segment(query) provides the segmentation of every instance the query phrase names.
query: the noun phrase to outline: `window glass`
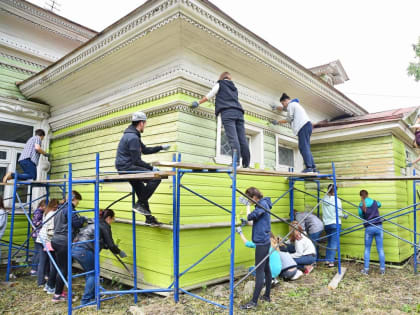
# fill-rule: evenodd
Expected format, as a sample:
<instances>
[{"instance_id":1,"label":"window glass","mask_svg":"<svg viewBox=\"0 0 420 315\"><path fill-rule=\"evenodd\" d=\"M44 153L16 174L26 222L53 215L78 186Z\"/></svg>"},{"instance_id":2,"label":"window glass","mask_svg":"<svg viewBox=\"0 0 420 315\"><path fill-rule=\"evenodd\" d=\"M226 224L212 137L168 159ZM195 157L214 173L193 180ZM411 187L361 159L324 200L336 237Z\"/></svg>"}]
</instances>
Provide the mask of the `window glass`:
<instances>
[{"instance_id":1,"label":"window glass","mask_svg":"<svg viewBox=\"0 0 420 315\"><path fill-rule=\"evenodd\" d=\"M7 151L0 151L0 160L7 160Z\"/></svg>"},{"instance_id":2,"label":"window glass","mask_svg":"<svg viewBox=\"0 0 420 315\"><path fill-rule=\"evenodd\" d=\"M278 146L278 164L287 166L294 167L294 153L292 149L287 148L280 146Z\"/></svg>"},{"instance_id":3,"label":"window glass","mask_svg":"<svg viewBox=\"0 0 420 315\"><path fill-rule=\"evenodd\" d=\"M0 140L5 141L22 143L26 143L26 142L29 138L33 136L34 131L32 126L24 125L13 123L2 121L0 121Z\"/></svg>"},{"instance_id":4,"label":"window glass","mask_svg":"<svg viewBox=\"0 0 420 315\"><path fill-rule=\"evenodd\" d=\"M221 150L220 155L232 156L232 153L231 147L228 141L228 139L225 133L224 128L222 128L221 133L221 147L220 145ZM250 135L246 135L247 140L249 147L251 143L251 137Z\"/></svg>"}]
</instances>

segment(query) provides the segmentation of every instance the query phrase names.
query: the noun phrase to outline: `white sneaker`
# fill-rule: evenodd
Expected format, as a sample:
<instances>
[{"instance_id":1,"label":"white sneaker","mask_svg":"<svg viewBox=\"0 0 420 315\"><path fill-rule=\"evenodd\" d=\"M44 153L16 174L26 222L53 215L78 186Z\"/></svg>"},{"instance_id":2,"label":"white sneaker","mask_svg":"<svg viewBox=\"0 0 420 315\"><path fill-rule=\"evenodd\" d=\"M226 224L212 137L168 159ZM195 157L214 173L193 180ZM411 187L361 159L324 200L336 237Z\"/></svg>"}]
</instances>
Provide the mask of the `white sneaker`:
<instances>
[{"instance_id":1,"label":"white sneaker","mask_svg":"<svg viewBox=\"0 0 420 315\"><path fill-rule=\"evenodd\" d=\"M293 281L299 279L303 274L303 272L302 271L298 269L296 273L291 279Z\"/></svg>"}]
</instances>

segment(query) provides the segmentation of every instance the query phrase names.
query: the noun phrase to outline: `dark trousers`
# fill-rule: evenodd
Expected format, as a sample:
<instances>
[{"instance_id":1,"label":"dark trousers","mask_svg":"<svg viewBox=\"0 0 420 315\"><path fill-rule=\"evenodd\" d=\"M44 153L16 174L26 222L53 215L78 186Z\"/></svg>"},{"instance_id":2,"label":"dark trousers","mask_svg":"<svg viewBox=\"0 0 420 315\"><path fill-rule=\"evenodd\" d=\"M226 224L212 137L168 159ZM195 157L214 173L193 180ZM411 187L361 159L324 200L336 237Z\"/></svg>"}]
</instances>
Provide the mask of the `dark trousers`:
<instances>
[{"instance_id":1,"label":"dark trousers","mask_svg":"<svg viewBox=\"0 0 420 315\"><path fill-rule=\"evenodd\" d=\"M271 283L272 277L270 268L269 263L269 257L256 269L256 282L253 296L252 301L257 304L262 289L264 285L264 280L266 289L264 295L268 297L270 296ZM257 266L269 253L271 243L266 245L256 245L255 256L255 266Z\"/></svg>"},{"instance_id":2,"label":"dark trousers","mask_svg":"<svg viewBox=\"0 0 420 315\"><path fill-rule=\"evenodd\" d=\"M32 257L32 265L31 270L33 270L37 271L38 269L39 261L39 257L42 250L43 249L42 244L35 242L36 238L33 238L34 242L34 249L35 251L33 256Z\"/></svg>"},{"instance_id":3,"label":"dark trousers","mask_svg":"<svg viewBox=\"0 0 420 315\"><path fill-rule=\"evenodd\" d=\"M83 268L85 272L92 271L95 267L94 263L95 261L94 252L83 247L75 246L72 252L72 257L78 261ZM95 298L95 273L90 273L86 275L86 281L84 293L82 297L81 304L85 304L90 302L91 300Z\"/></svg>"},{"instance_id":4,"label":"dark trousers","mask_svg":"<svg viewBox=\"0 0 420 315\"><path fill-rule=\"evenodd\" d=\"M57 270L51 260L50 261L50 267L48 276L48 280L47 284L49 288L53 288L56 286L57 274ZM56 263L56 256L54 251L52 251L50 253Z\"/></svg>"},{"instance_id":5,"label":"dark trousers","mask_svg":"<svg viewBox=\"0 0 420 315\"><path fill-rule=\"evenodd\" d=\"M18 181L19 180L26 180L31 179L36 180L37 176L37 168L35 164L29 159L25 159L18 162L21 167L23 171L23 173L21 174L16 172ZM13 179L15 174L11 174L11 175Z\"/></svg>"},{"instance_id":6,"label":"dark trousers","mask_svg":"<svg viewBox=\"0 0 420 315\"><path fill-rule=\"evenodd\" d=\"M139 202L145 206L149 211L150 209L148 201L155 191L161 182L161 180L150 180L146 181L134 180L129 181L135 192L137 196ZM124 170L119 170L120 174L124 174L124 171L138 171L149 172L152 170L138 166L133 166L128 169Z\"/></svg>"},{"instance_id":7,"label":"dark trousers","mask_svg":"<svg viewBox=\"0 0 420 315\"><path fill-rule=\"evenodd\" d=\"M303 158L306 168L316 168L314 160L311 152L310 143L310 139L312 132L312 126L311 122L308 122L299 130L298 135L298 144L299 150Z\"/></svg>"},{"instance_id":8,"label":"dark trousers","mask_svg":"<svg viewBox=\"0 0 420 315\"><path fill-rule=\"evenodd\" d=\"M66 279L67 277L67 270L68 266L67 262L68 256L67 248L67 244L58 244L54 242L51 242L53 248L54 248L56 256L56 262L62 274ZM57 273L55 289L55 293L56 295L60 295L63 293L64 285L63 279L62 279L58 273Z\"/></svg>"},{"instance_id":9,"label":"dark trousers","mask_svg":"<svg viewBox=\"0 0 420 315\"><path fill-rule=\"evenodd\" d=\"M298 258L294 258L295 261L297 265L298 269L304 270L306 264L307 265L312 265L316 260L316 256L314 255L305 255Z\"/></svg>"},{"instance_id":10,"label":"dark trousers","mask_svg":"<svg viewBox=\"0 0 420 315\"><path fill-rule=\"evenodd\" d=\"M41 245L41 249L39 253L39 260L37 272L37 282L38 286L45 284L45 276L47 275L47 271L49 262L49 258L47 252L43 250L42 244L38 243L36 243Z\"/></svg>"},{"instance_id":11,"label":"dark trousers","mask_svg":"<svg viewBox=\"0 0 420 315\"><path fill-rule=\"evenodd\" d=\"M229 143L232 150L232 160L234 150L238 151L237 152L237 164L242 156L242 163L243 167L248 167L250 163L250 152L248 142L246 136L244 124L244 119L242 111L231 109L233 110L226 110L221 113L221 118L225 132Z\"/></svg>"}]
</instances>

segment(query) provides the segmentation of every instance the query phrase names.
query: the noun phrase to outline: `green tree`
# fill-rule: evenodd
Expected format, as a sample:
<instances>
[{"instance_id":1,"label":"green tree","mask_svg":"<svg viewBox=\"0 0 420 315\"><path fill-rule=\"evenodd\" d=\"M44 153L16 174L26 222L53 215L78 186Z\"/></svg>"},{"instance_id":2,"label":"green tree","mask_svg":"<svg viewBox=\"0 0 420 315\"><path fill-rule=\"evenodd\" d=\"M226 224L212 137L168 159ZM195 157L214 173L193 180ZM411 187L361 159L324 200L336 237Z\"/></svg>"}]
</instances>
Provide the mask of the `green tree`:
<instances>
[{"instance_id":1,"label":"green tree","mask_svg":"<svg viewBox=\"0 0 420 315\"><path fill-rule=\"evenodd\" d=\"M420 38L419 36L417 44L413 44L413 49L415 53L415 60L414 62L410 62L408 67L407 70L409 76L413 76L415 80L416 81L420 81Z\"/></svg>"}]
</instances>

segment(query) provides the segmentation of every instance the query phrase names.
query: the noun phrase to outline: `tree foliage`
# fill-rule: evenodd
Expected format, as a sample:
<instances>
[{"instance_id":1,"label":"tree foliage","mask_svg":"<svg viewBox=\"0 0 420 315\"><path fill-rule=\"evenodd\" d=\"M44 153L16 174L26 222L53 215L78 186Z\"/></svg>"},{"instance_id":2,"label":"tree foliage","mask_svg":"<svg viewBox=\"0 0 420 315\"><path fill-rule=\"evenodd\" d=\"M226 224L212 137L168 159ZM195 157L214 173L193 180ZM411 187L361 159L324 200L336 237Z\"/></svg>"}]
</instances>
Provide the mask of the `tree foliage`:
<instances>
[{"instance_id":1,"label":"tree foliage","mask_svg":"<svg viewBox=\"0 0 420 315\"><path fill-rule=\"evenodd\" d=\"M420 38L419 36L417 44L413 44L413 49L415 53L415 60L414 62L410 62L408 67L407 70L409 76L413 76L416 81L420 81Z\"/></svg>"}]
</instances>

